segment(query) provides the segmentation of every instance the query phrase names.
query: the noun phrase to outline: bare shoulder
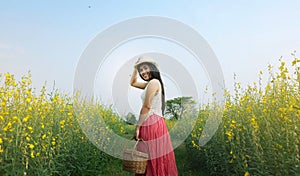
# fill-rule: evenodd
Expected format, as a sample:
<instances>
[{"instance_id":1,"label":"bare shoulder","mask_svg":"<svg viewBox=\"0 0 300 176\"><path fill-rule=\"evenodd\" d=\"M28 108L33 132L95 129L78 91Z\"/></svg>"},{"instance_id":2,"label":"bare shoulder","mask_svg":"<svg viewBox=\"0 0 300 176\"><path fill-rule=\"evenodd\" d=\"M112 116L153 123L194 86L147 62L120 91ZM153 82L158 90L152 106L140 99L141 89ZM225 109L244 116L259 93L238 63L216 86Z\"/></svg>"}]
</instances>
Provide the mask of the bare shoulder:
<instances>
[{"instance_id":1,"label":"bare shoulder","mask_svg":"<svg viewBox=\"0 0 300 176\"><path fill-rule=\"evenodd\" d=\"M148 84L150 85L148 86L155 86L155 87L160 85L160 83L158 79L154 79L150 80Z\"/></svg>"},{"instance_id":2,"label":"bare shoulder","mask_svg":"<svg viewBox=\"0 0 300 176\"><path fill-rule=\"evenodd\" d=\"M148 88L147 89L155 92L159 91L160 87L160 83L159 80L155 79L153 79L149 81L147 86Z\"/></svg>"}]
</instances>

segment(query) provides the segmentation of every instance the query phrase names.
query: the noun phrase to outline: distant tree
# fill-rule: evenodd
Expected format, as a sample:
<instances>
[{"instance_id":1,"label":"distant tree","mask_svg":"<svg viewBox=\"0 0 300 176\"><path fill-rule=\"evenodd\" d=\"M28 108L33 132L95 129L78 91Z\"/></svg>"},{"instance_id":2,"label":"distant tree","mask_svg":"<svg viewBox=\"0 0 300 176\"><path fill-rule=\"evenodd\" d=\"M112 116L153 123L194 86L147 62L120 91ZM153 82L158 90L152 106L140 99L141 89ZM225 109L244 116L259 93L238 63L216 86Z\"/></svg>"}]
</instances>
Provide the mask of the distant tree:
<instances>
[{"instance_id":1,"label":"distant tree","mask_svg":"<svg viewBox=\"0 0 300 176\"><path fill-rule=\"evenodd\" d=\"M137 121L135 115L133 113L129 112L126 116L125 118L126 122L127 123L131 125L133 125L137 123Z\"/></svg>"},{"instance_id":2,"label":"distant tree","mask_svg":"<svg viewBox=\"0 0 300 176\"><path fill-rule=\"evenodd\" d=\"M191 98L193 97L179 97L169 100L166 101L166 109L165 114L171 118L169 119L173 119L177 120L180 119L187 109L188 106L191 106L196 104L196 102Z\"/></svg>"}]
</instances>

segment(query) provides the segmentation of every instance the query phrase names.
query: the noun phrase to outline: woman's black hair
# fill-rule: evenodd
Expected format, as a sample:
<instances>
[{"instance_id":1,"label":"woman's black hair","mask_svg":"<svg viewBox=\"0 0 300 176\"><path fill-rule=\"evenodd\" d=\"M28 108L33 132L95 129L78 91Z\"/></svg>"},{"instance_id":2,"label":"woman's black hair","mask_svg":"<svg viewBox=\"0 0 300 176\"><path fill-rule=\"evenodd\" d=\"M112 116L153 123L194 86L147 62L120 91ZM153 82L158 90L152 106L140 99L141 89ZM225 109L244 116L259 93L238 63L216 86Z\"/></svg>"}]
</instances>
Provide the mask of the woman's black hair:
<instances>
[{"instance_id":1,"label":"woman's black hair","mask_svg":"<svg viewBox=\"0 0 300 176\"><path fill-rule=\"evenodd\" d=\"M165 104L165 96L164 87L161 77L160 73L158 69L154 64L147 62L144 63L147 64L149 66L150 70L150 79L147 81L151 81L149 80L155 79L159 80L159 81L161 85L162 92L161 96L162 100L162 105L161 110L162 108L162 113L164 116ZM139 74L142 79L146 81L141 75L140 72L140 68L139 66L143 64L140 64L138 67Z\"/></svg>"}]
</instances>

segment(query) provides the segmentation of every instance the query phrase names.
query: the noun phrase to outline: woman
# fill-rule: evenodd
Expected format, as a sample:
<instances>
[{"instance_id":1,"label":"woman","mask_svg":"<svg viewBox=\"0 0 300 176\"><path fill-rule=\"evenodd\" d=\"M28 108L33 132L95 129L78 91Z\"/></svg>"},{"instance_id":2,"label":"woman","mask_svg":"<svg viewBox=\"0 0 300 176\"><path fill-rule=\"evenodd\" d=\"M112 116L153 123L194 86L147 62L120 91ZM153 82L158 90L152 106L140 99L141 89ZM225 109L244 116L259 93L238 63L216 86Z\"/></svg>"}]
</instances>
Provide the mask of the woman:
<instances>
[{"instance_id":1,"label":"woman","mask_svg":"<svg viewBox=\"0 0 300 176\"><path fill-rule=\"evenodd\" d=\"M138 59L134 66L134 69L131 80L131 86L145 90L142 95L143 105L140 111L140 115L136 127L134 137L137 140L141 138L148 144L148 149L143 143L139 143L138 150L147 152L149 148L149 159L147 163L146 173L142 175L151 176L177 176L178 174L173 150L169 134L167 127L163 118L163 113L165 108L164 89L163 83L161 79L160 73L157 67L157 63L153 59L149 57L143 56ZM141 78L147 82L138 82L137 79L137 71Z\"/></svg>"}]
</instances>

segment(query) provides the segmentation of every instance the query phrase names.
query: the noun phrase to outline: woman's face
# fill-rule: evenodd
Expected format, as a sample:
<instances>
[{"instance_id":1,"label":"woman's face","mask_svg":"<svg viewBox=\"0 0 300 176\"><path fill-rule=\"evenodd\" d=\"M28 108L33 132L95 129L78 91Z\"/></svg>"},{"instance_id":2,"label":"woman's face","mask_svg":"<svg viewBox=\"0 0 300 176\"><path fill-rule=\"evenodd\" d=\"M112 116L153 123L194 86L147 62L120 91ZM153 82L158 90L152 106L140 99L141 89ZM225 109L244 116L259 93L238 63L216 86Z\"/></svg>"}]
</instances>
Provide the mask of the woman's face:
<instances>
[{"instance_id":1,"label":"woman's face","mask_svg":"<svg viewBox=\"0 0 300 176\"><path fill-rule=\"evenodd\" d=\"M141 64L139 67L139 72L143 79L148 81L150 78L151 77L150 72L150 67L146 64Z\"/></svg>"}]
</instances>

